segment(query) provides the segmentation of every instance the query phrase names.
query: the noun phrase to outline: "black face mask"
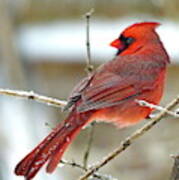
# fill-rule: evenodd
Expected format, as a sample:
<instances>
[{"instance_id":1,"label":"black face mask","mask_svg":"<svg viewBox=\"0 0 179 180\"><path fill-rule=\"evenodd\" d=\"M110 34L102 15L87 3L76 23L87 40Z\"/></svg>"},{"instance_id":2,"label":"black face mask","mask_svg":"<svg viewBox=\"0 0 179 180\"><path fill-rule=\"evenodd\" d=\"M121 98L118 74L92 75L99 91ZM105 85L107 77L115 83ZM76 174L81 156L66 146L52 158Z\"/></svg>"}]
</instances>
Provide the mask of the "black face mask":
<instances>
[{"instance_id":1,"label":"black face mask","mask_svg":"<svg viewBox=\"0 0 179 180\"><path fill-rule=\"evenodd\" d=\"M120 42L121 42L123 46L120 48L118 50L116 54L117 55L118 55L130 46L135 40L134 38L130 37L126 37L123 35L122 35L118 38Z\"/></svg>"}]
</instances>

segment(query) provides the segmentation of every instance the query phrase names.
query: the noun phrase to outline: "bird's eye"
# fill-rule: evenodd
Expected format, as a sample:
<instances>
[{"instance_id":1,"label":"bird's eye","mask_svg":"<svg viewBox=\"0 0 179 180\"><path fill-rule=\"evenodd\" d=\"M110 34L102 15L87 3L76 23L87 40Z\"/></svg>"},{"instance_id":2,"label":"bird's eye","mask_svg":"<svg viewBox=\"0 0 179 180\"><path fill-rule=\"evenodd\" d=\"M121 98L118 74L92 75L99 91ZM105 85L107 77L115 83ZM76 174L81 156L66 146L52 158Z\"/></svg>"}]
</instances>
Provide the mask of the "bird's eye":
<instances>
[{"instance_id":1,"label":"bird's eye","mask_svg":"<svg viewBox=\"0 0 179 180\"><path fill-rule=\"evenodd\" d=\"M123 35L122 34L119 38L119 40L123 42L126 46L128 46L132 43L133 43L135 39L131 37L126 37Z\"/></svg>"},{"instance_id":2,"label":"bird's eye","mask_svg":"<svg viewBox=\"0 0 179 180\"><path fill-rule=\"evenodd\" d=\"M133 41L134 43L134 38L130 37L128 37L125 39L125 43L128 45L130 45Z\"/></svg>"},{"instance_id":3,"label":"bird's eye","mask_svg":"<svg viewBox=\"0 0 179 180\"><path fill-rule=\"evenodd\" d=\"M135 38L131 37L127 37L122 34L121 34L118 39L120 43L120 47L119 47L117 52L116 55L118 55L130 46L135 40Z\"/></svg>"}]
</instances>

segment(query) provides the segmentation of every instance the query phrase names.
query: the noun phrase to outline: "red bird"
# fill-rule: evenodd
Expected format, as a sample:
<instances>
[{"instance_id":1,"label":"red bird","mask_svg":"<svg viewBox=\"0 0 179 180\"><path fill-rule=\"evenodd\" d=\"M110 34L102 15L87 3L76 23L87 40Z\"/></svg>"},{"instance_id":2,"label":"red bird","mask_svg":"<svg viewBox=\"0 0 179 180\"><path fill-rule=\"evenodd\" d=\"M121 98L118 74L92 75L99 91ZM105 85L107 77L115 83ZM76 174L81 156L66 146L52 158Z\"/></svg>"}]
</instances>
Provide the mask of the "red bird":
<instances>
[{"instance_id":1,"label":"red bird","mask_svg":"<svg viewBox=\"0 0 179 180\"><path fill-rule=\"evenodd\" d=\"M111 122L120 127L125 127L136 123L146 118L151 113L152 109L147 107L140 106L135 100L144 100L157 105L159 103L163 93L164 83L166 72L166 65L170 62L166 51L155 30L159 23L153 22L144 22L132 25L125 29L118 38L111 43L111 46L117 48L117 53L115 58L107 63L101 66L88 77L83 79L72 92L67 105L65 109L70 109L70 113L66 120L61 123L30 153L16 166L15 171L16 175L24 176L26 180L29 180L33 178L44 164L48 162L46 170L48 173L52 173L55 169L68 146L80 131L86 124L96 120Z\"/></svg>"}]
</instances>

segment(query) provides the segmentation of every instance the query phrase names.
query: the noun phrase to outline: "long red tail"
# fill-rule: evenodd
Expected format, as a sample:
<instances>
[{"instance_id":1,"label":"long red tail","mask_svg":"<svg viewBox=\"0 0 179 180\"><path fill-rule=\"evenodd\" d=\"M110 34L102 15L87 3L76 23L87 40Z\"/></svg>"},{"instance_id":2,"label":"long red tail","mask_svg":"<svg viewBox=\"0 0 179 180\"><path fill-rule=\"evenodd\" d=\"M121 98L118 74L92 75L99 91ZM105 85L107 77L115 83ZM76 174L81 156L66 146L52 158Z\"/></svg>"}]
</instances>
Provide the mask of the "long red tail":
<instances>
[{"instance_id":1,"label":"long red tail","mask_svg":"<svg viewBox=\"0 0 179 180\"><path fill-rule=\"evenodd\" d=\"M84 125L88 122L89 117L91 113L89 112L88 112L84 114L78 114L74 112L71 112L68 118L62 123L57 126L40 144L21 161L18 164L15 169L15 174L17 175L24 176L26 180L29 180L33 178L44 164L48 161L47 169L45 170L49 173L51 173L54 171L58 164L63 154L68 146L79 132Z\"/></svg>"}]
</instances>

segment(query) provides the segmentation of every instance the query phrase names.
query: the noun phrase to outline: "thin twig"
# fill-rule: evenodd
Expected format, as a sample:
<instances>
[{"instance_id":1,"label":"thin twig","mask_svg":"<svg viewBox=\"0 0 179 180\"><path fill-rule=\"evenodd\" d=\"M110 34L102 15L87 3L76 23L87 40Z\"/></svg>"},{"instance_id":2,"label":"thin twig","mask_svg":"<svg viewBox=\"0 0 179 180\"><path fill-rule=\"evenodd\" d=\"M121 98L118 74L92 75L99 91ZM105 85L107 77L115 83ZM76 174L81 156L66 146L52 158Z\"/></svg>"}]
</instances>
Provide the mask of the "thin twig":
<instances>
[{"instance_id":1,"label":"thin twig","mask_svg":"<svg viewBox=\"0 0 179 180\"><path fill-rule=\"evenodd\" d=\"M101 161L95 165L90 168L84 175L79 178L79 180L85 180L89 177L94 173L104 166L116 157L130 146L134 141L135 140L141 136L149 130L154 126L167 114L166 110L169 110L176 106L179 102L179 95L178 97L171 101L165 108L165 110L161 111L155 118L148 123L146 124L141 128L137 130L123 141L117 149L108 155Z\"/></svg>"},{"instance_id":2,"label":"thin twig","mask_svg":"<svg viewBox=\"0 0 179 180\"><path fill-rule=\"evenodd\" d=\"M84 166L73 161L74 162L70 162L65 160L61 160L59 165L60 167L60 163L61 164L73 167L78 168L85 172L89 171L88 170L88 169L84 167ZM94 173L93 176L94 177L100 180L110 180L117 179L112 177L113 176L106 175L102 175L98 173Z\"/></svg>"},{"instance_id":3,"label":"thin twig","mask_svg":"<svg viewBox=\"0 0 179 180\"><path fill-rule=\"evenodd\" d=\"M23 98L31 100L34 100L38 102L53 106L62 108L63 107L65 106L67 102L62 100L58 100L58 99L45 96L41 95L38 94L33 92L34 91L22 91L16 90L4 89L0 89L0 94L3 95L13 96L16 97Z\"/></svg>"},{"instance_id":4,"label":"thin twig","mask_svg":"<svg viewBox=\"0 0 179 180\"><path fill-rule=\"evenodd\" d=\"M177 112L170 111L163 107L158 105L153 104L143 100L136 100L139 104L139 105L148 107L152 109L154 109L160 111L164 111L168 114L170 115L178 118L179 117L179 113L178 115Z\"/></svg>"},{"instance_id":5,"label":"thin twig","mask_svg":"<svg viewBox=\"0 0 179 180\"><path fill-rule=\"evenodd\" d=\"M86 151L85 151L83 160L83 164L84 168L87 168L88 164L88 160L89 158L90 152L92 145L94 132L95 126L96 123L94 121L92 124L91 122L91 127L89 129L89 138Z\"/></svg>"},{"instance_id":6,"label":"thin twig","mask_svg":"<svg viewBox=\"0 0 179 180\"><path fill-rule=\"evenodd\" d=\"M90 11L85 14L86 20L86 45L87 53L86 66L86 70L88 74L89 75L90 75L94 68L92 64L91 63L91 56L90 35L90 19L94 11L94 9L91 9ZM88 165L88 161L89 157L92 144L94 131L95 125L95 123L92 123L90 128L89 131L89 139L87 144L87 148L84 154L83 161L83 165L85 169L86 169Z\"/></svg>"},{"instance_id":7,"label":"thin twig","mask_svg":"<svg viewBox=\"0 0 179 180\"><path fill-rule=\"evenodd\" d=\"M84 171L88 171L87 170L86 168L83 168L85 167L75 162L71 162L64 160L60 160L60 163L64 165L68 165L74 167L76 167ZM59 165L60 167L60 164Z\"/></svg>"},{"instance_id":8,"label":"thin twig","mask_svg":"<svg viewBox=\"0 0 179 180\"><path fill-rule=\"evenodd\" d=\"M86 41L87 53L86 68L87 73L90 74L93 70L94 68L92 64L91 63L91 55L90 40L90 20L92 13L93 15L94 9L91 9L90 11L85 14L86 20Z\"/></svg>"}]
</instances>

